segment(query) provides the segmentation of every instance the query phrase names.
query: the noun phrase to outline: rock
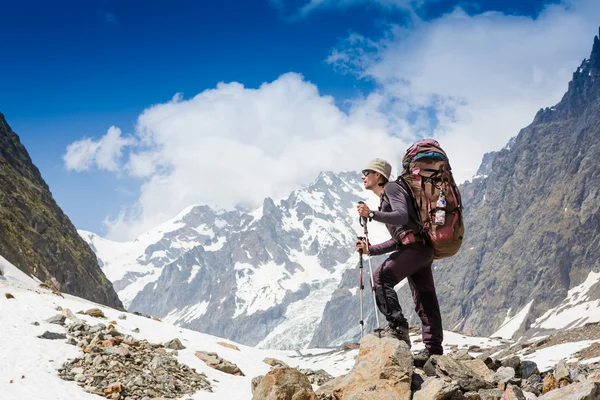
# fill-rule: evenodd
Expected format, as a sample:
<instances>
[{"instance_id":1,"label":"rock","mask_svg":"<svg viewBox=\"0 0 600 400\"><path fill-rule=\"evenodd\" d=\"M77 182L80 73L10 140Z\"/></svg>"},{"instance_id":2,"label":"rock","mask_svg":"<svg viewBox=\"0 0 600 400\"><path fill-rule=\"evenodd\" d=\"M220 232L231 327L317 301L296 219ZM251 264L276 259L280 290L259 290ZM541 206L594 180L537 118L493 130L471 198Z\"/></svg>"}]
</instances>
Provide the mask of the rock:
<instances>
[{"instance_id":1,"label":"rock","mask_svg":"<svg viewBox=\"0 0 600 400\"><path fill-rule=\"evenodd\" d=\"M455 353L450 356L458 361L462 361L473 360L474 358L475 357L471 356L467 350L461 350L456 353Z\"/></svg>"},{"instance_id":2,"label":"rock","mask_svg":"<svg viewBox=\"0 0 600 400\"><path fill-rule=\"evenodd\" d=\"M515 370L511 367L500 367L494 374L494 379L498 382L506 382L511 379L515 378L516 374Z\"/></svg>"},{"instance_id":3,"label":"rock","mask_svg":"<svg viewBox=\"0 0 600 400\"><path fill-rule=\"evenodd\" d=\"M473 359L471 360L462 361L462 364L471 370L475 375L484 380L490 382L494 382L494 371L488 368L488 367L482 360L478 359Z\"/></svg>"},{"instance_id":4,"label":"rock","mask_svg":"<svg viewBox=\"0 0 600 400\"><path fill-rule=\"evenodd\" d=\"M31 323L31 324L35 326L39 326L40 325L39 322L35 321Z\"/></svg>"},{"instance_id":5,"label":"rock","mask_svg":"<svg viewBox=\"0 0 600 400\"><path fill-rule=\"evenodd\" d=\"M521 361L519 357L518 356L514 356L512 357L511 357L501 361L501 365L504 367L509 367L516 371L518 371Z\"/></svg>"},{"instance_id":6,"label":"rock","mask_svg":"<svg viewBox=\"0 0 600 400\"><path fill-rule=\"evenodd\" d=\"M232 344L225 342L217 342L217 344L221 345L221 346L235 350L240 351L240 349L236 346Z\"/></svg>"},{"instance_id":7,"label":"rock","mask_svg":"<svg viewBox=\"0 0 600 400\"><path fill-rule=\"evenodd\" d=\"M525 391L523 391L523 393L525 397L526 400L531 400L538 399L538 396L535 394L531 392Z\"/></svg>"},{"instance_id":8,"label":"rock","mask_svg":"<svg viewBox=\"0 0 600 400\"><path fill-rule=\"evenodd\" d=\"M260 381L255 388L253 392L252 400L316 400L318 399L307 377L296 369L283 367L271 369Z\"/></svg>"},{"instance_id":9,"label":"rock","mask_svg":"<svg viewBox=\"0 0 600 400\"><path fill-rule=\"evenodd\" d=\"M342 380L344 376L339 376L329 381L318 387L318 388L315 392L319 400L336 400L334 396L333 397L333 392L337 384Z\"/></svg>"},{"instance_id":10,"label":"rock","mask_svg":"<svg viewBox=\"0 0 600 400\"><path fill-rule=\"evenodd\" d=\"M273 367L289 367L286 363L280 360L273 358L266 357L263 361L265 363L272 366Z\"/></svg>"},{"instance_id":11,"label":"rock","mask_svg":"<svg viewBox=\"0 0 600 400\"><path fill-rule=\"evenodd\" d=\"M84 314L91 316L95 318L106 318L102 310L101 310L97 308L93 308L84 312Z\"/></svg>"},{"instance_id":12,"label":"rock","mask_svg":"<svg viewBox=\"0 0 600 400\"><path fill-rule=\"evenodd\" d=\"M264 375L262 375L252 378L251 383L251 393L253 393L260 382L264 377Z\"/></svg>"},{"instance_id":13,"label":"rock","mask_svg":"<svg viewBox=\"0 0 600 400\"><path fill-rule=\"evenodd\" d=\"M362 339L359 353L354 366L350 372L337 382L333 392L336 399L341 400L368 400L397 400L411 400L411 381L413 370L411 353L407 345L399 340L385 337L380 339L370 333Z\"/></svg>"},{"instance_id":14,"label":"rock","mask_svg":"<svg viewBox=\"0 0 600 400\"><path fill-rule=\"evenodd\" d=\"M427 377L427 375L423 376L416 372L413 372L413 374L411 378L411 392L415 392L421 389L424 382Z\"/></svg>"},{"instance_id":15,"label":"rock","mask_svg":"<svg viewBox=\"0 0 600 400\"><path fill-rule=\"evenodd\" d=\"M490 389L495 387L492 377L488 374L486 378L484 378L467 366L465 363L470 363L477 369L488 368L479 360L475 361L475 363L469 361L459 362L449 356L434 356L430 358L436 368L438 376L447 376L456 381L463 391L476 391L482 389ZM484 375L486 374L483 370L480 373Z\"/></svg>"},{"instance_id":16,"label":"rock","mask_svg":"<svg viewBox=\"0 0 600 400\"><path fill-rule=\"evenodd\" d=\"M531 376L535 374L539 374L540 372L538 369L537 365L535 362L531 361L523 360L525 361L521 361L519 372L522 379L527 379Z\"/></svg>"},{"instance_id":17,"label":"rock","mask_svg":"<svg viewBox=\"0 0 600 400\"><path fill-rule=\"evenodd\" d=\"M65 339L68 337L64 334L47 331L40 335L36 337L43 339L56 340L61 339Z\"/></svg>"},{"instance_id":18,"label":"rock","mask_svg":"<svg viewBox=\"0 0 600 400\"><path fill-rule=\"evenodd\" d=\"M518 387L513 385L509 385L506 390L505 390L503 395L502 400L526 400L526 398L522 390Z\"/></svg>"},{"instance_id":19,"label":"rock","mask_svg":"<svg viewBox=\"0 0 600 400\"><path fill-rule=\"evenodd\" d=\"M83 324L84 322L83 320L79 318L69 309L62 309L61 312L62 315L66 317L66 319L70 320L71 322L76 323Z\"/></svg>"},{"instance_id":20,"label":"rock","mask_svg":"<svg viewBox=\"0 0 600 400\"><path fill-rule=\"evenodd\" d=\"M65 380L76 380L86 392L113 399L132 400L140 400L144 398L157 398L172 399L195 393L199 390L211 391L210 384L204 375L178 362L173 352L166 351L162 345L150 343L145 340L139 341L130 336L112 336L114 332L101 324L91 327L85 324L71 324L66 328L70 335L77 335L83 355L73 360L65 362L59 370L59 376ZM77 340L71 336L68 340Z\"/></svg>"},{"instance_id":21,"label":"rock","mask_svg":"<svg viewBox=\"0 0 600 400\"><path fill-rule=\"evenodd\" d=\"M310 383L314 385L320 386L334 378L331 375L322 369L317 370L307 369L299 369L300 372L307 376Z\"/></svg>"},{"instance_id":22,"label":"rock","mask_svg":"<svg viewBox=\"0 0 600 400\"><path fill-rule=\"evenodd\" d=\"M600 399L600 382L588 382L586 383L575 383L562 388L551 391L538 398L541 400L595 400Z\"/></svg>"},{"instance_id":23,"label":"rock","mask_svg":"<svg viewBox=\"0 0 600 400\"><path fill-rule=\"evenodd\" d=\"M125 314L120 314L118 317L118 319L124 320L128 318L127 317Z\"/></svg>"},{"instance_id":24,"label":"rock","mask_svg":"<svg viewBox=\"0 0 600 400\"><path fill-rule=\"evenodd\" d=\"M342 346L342 350L345 351L349 351L357 349L359 349L360 345L359 343L346 343Z\"/></svg>"},{"instance_id":25,"label":"rock","mask_svg":"<svg viewBox=\"0 0 600 400\"><path fill-rule=\"evenodd\" d=\"M218 356L218 354L213 352L198 351L194 354L203 361L210 367L229 374L240 376L245 376L243 372L239 369L237 365L225 360Z\"/></svg>"},{"instance_id":26,"label":"rock","mask_svg":"<svg viewBox=\"0 0 600 400\"><path fill-rule=\"evenodd\" d=\"M481 400L481 397L479 393L477 392L465 392L464 395L465 399L468 400Z\"/></svg>"},{"instance_id":27,"label":"rock","mask_svg":"<svg viewBox=\"0 0 600 400\"><path fill-rule=\"evenodd\" d=\"M460 391L460 387L454 383L449 383L439 378L428 377L424 382L420 390L414 393L413 400L436 400L451 399L456 393Z\"/></svg>"},{"instance_id":28,"label":"rock","mask_svg":"<svg viewBox=\"0 0 600 400\"><path fill-rule=\"evenodd\" d=\"M5 297L8 299L15 299L15 298L12 294L7 292L6 294L5 292Z\"/></svg>"},{"instance_id":29,"label":"rock","mask_svg":"<svg viewBox=\"0 0 600 400\"><path fill-rule=\"evenodd\" d=\"M66 317L65 316L61 314L62 315L57 315L50 318L46 320L47 323L60 325L63 326L66 319Z\"/></svg>"},{"instance_id":30,"label":"rock","mask_svg":"<svg viewBox=\"0 0 600 400\"><path fill-rule=\"evenodd\" d=\"M553 374L556 380L559 382L565 379L569 380L570 382L570 372L565 360L563 359L558 362L554 369L554 373Z\"/></svg>"},{"instance_id":31,"label":"rock","mask_svg":"<svg viewBox=\"0 0 600 400\"><path fill-rule=\"evenodd\" d=\"M554 390L558 388L558 383L554 376L551 374L547 374L543 379L543 389L542 393L544 394L550 391Z\"/></svg>"},{"instance_id":32,"label":"rock","mask_svg":"<svg viewBox=\"0 0 600 400\"><path fill-rule=\"evenodd\" d=\"M182 350L186 348L181 342L178 338L176 338L164 344L164 347L169 349L176 350Z\"/></svg>"},{"instance_id":33,"label":"rock","mask_svg":"<svg viewBox=\"0 0 600 400\"><path fill-rule=\"evenodd\" d=\"M498 389L484 389L477 391L480 396L481 400L501 400L504 393L502 390Z\"/></svg>"}]
</instances>

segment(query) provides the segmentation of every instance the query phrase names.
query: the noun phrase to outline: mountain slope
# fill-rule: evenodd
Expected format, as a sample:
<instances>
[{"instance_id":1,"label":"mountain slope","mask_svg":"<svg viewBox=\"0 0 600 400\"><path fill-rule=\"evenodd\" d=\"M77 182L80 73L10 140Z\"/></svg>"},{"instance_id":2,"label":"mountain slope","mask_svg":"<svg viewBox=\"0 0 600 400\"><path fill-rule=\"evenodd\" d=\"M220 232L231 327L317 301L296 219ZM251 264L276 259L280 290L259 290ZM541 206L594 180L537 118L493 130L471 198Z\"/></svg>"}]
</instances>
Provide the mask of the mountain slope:
<instances>
[{"instance_id":1,"label":"mountain slope","mask_svg":"<svg viewBox=\"0 0 600 400\"><path fill-rule=\"evenodd\" d=\"M595 36L592 54L574 73L567 92L556 106L539 111L531 125L523 129L508 147L495 154L486 175L463 185L460 190L465 194L465 222L467 230L463 247L456 257L437 263L436 278L446 325L481 334L491 334L509 319L522 312L520 325L515 333L515 337L528 331L529 336L546 327L543 321L547 316L584 299L574 299L569 291L591 278L585 293L585 300L594 303L600 298L600 285L594 272L600 271L600 121L600 40ZM572 327L600 318L595 306L594 311L576 321L571 321Z\"/></svg>"},{"instance_id":2,"label":"mountain slope","mask_svg":"<svg viewBox=\"0 0 600 400\"><path fill-rule=\"evenodd\" d=\"M1 113L0 116L0 193L0 252L12 263L29 275L33 275L43 281L50 281L58 290L85 298L113 307L122 308L122 304L113 289L112 285L98 266L96 256L78 234L68 217L64 214L54 200L47 185L16 134L12 131Z\"/></svg>"},{"instance_id":3,"label":"mountain slope","mask_svg":"<svg viewBox=\"0 0 600 400\"><path fill-rule=\"evenodd\" d=\"M352 248L356 235L362 232L356 217L355 204L370 195L363 190L358 173L335 173L324 172L310 185L277 202L267 197L262 207L251 213L236 211L217 211L205 206L190 207L171 221L129 243L113 243L88 232L79 232L96 251L106 273L114 283L129 310L139 311L161 317L172 323L232 339L245 344L281 348L304 347L309 344L321 319L323 309L342 278L344 271L355 268L358 258ZM374 231L384 234L382 226ZM370 202L377 201L371 194Z\"/></svg>"}]
</instances>

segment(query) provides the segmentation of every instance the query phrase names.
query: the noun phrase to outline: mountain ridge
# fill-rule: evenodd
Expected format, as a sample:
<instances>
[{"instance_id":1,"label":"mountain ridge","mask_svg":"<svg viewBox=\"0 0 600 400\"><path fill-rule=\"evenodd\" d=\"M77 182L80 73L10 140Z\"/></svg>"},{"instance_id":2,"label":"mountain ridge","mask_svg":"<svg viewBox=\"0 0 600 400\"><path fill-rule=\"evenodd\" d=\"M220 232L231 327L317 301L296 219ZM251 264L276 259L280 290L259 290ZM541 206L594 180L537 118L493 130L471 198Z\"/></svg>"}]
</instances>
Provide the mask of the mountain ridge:
<instances>
[{"instance_id":1,"label":"mountain ridge","mask_svg":"<svg viewBox=\"0 0 600 400\"><path fill-rule=\"evenodd\" d=\"M12 130L3 116L0 112L0 202L0 254L27 274L49 283L56 290L76 295L122 310L123 306L112 286L99 267L96 256L77 233L76 229L54 200L48 186L17 135Z\"/></svg>"}]
</instances>

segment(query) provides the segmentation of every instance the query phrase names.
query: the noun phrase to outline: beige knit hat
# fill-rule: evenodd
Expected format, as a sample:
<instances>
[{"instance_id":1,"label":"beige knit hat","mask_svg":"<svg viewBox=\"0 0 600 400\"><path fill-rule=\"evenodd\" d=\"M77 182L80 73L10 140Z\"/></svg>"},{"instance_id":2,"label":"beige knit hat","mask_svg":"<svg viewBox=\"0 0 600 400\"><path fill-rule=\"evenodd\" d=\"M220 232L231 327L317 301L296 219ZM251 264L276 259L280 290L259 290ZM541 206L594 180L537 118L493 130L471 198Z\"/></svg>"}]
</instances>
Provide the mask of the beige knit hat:
<instances>
[{"instance_id":1,"label":"beige knit hat","mask_svg":"<svg viewBox=\"0 0 600 400\"><path fill-rule=\"evenodd\" d=\"M363 172L369 170L377 172L381 174L388 180L390 179L391 171L391 166L388 162L384 160L379 158L374 158L376 159L371 160L367 167L362 170Z\"/></svg>"}]
</instances>

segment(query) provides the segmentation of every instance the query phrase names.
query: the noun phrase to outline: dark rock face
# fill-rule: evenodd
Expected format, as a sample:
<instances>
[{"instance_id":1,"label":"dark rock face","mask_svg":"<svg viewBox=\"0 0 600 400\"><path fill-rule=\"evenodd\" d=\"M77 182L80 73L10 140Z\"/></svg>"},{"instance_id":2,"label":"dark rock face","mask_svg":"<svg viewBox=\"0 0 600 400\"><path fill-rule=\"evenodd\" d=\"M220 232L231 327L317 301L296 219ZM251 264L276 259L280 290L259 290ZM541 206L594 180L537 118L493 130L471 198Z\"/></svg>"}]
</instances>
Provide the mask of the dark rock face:
<instances>
[{"instance_id":1,"label":"dark rock face","mask_svg":"<svg viewBox=\"0 0 600 400\"><path fill-rule=\"evenodd\" d=\"M42 281L52 281L60 291L112 307L123 309L122 304L112 286L99 267L96 257L85 241L80 237L72 223L55 202L49 189L18 137L11 129L0 112L0 254L27 274L34 275Z\"/></svg>"},{"instance_id":2,"label":"dark rock face","mask_svg":"<svg viewBox=\"0 0 600 400\"><path fill-rule=\"evenodd\" d=\"M461 188L464 200L466 233L463 249L454 257L434 264L437 288L446 327L488 335L498 329L510 308L512 315L533 301L529 314L520 329L521 333L527 331L538 317L564 300L569 289L582 283L590 272L600 270L600 108L600 41L596 36L590 59L584 61L574 74L568 90L559 104L539 111L531 125L522 130L511 145L497 153L485 172L487 176L465 183Z\"/></svg>"}]
</instances>

